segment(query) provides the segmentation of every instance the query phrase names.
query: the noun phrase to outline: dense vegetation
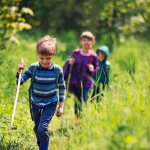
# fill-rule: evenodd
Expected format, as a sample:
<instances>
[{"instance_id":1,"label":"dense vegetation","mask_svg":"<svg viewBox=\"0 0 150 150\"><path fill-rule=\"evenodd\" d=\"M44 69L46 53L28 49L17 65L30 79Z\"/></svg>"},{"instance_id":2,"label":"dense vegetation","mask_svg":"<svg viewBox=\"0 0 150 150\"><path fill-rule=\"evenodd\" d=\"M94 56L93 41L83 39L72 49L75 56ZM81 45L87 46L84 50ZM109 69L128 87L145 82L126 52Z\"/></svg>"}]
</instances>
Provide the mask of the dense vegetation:
<instances>
[{"instance_id":1,"label":"dense vegetation","mask_svg":"<svg viewBox=\"0 0 150 150\"><path fill-rule=\"evenodd\" d=\"M30 81L23 85L20 90L18 103L14 123L14 127L10 133L9 128L16 91L16 84L15 77L18 63L23 57L26 63L26 67L37 60L35 53L35 42L45 34L55 35L57 39L57 54L53 61L62 66L70 55L73 49L79 47L79 34L84 30L91 30L96 36L96 44L94 47L95 51L100 45L107 44L111 50L110 59L112 71L110 88L106 90L104 98L98 103L88 103L88 106L84 108L83 117L79 123L81 128L76 128L76 121L74 116L73 103L73 96L69 95L66 99L64 116L61 118L54 117L51 123L51 144L50 146L52 150L73 150L78 149L91 150L149 150L150 148L150 67L149 35L150 27L150 0L94 0L90 1L84 0L45 0L41 2L40 0L33 1L25 0L2 0L0 3L0 91L0 150L33 150L37 149L35 137L33 130L33 123L30 118L28 102L28 89ZM32 29L29 31L19 32L25 29Z\"/></svg>"},{"instance_id":2,"label":"dense vegetation","mask_svg":"<svg viewBox=\"0 0 150 150\"><path fill-rule=\"evenodd\" d=\"M0 45L0 49L5 48L6 44L9 39L16 42L20 42L15 38L14 34L19 31L24 29L28 29L32 28L35 32L41 31L45 33L57 34L66 33L66 31L73 31L79 35L81 31L86 30L92 31L97 38L102 40L108 45L112 48L115 40L120 41L122 35L133 35L137 34L139 35L143 34L144 35L149 33L150 25L150 0L110 0L95 0L89 1L85 0L79 1L81 0L46 0L42 2L42 4L40 0L33 1L25 0L11 0L13 1L2 0L0 3Z\"/></svg>"},{"instance_id":3,"label":"dense vegetation","mask_svg":"<svg viewBox=\"0 0 150 150\"><path fill-rule=\"evenodd\" d=\"M60 149L65 150L67 149L72 150L76 149L111 150L129 149L132 150L146 150L150 149L150 104L150 63L149 59L150 55L149 50L149 43L141 39L128 39L127 41L119 45L115 46L115 51L110 55L110 59L112 67L112 79L110 87L105 93L104 99L99 103L88 103L88 107L84 109L84 116L80 121L80 128L75 128L76 122L73 111L73 97L71 96L66 99L65 111L63 117L59 119L55 116L51 123L51 149L54 150ZM0 82L1 86L0 91L0 109L1 107L0 116L0 150L33 150L37 149L35 136L32 130L33 126L33 122L31 121L29 112L27 90L29 85L29 81L21 87L14 124L14 128L10 134L9 129L14 98L15 98L16 87L15 80L15 74L17 69L17 65L21 58L24 58L27 66L31 63L36 61L35 46L36 37L32 38L28 35L22 35L18 37L21 43L19 46L14 45L10 45L8 51L0 51ZM61 50L65 49L67 40L62 42L58 37L58 53L54 59L55 62L62 66L64 63L64 59L61 54ZM78 44L73 40L68 43L73 45ZM99 46L98 42L95 48ZM65 56L69 58L69 55Z\"/></svg>"}]
</instances>

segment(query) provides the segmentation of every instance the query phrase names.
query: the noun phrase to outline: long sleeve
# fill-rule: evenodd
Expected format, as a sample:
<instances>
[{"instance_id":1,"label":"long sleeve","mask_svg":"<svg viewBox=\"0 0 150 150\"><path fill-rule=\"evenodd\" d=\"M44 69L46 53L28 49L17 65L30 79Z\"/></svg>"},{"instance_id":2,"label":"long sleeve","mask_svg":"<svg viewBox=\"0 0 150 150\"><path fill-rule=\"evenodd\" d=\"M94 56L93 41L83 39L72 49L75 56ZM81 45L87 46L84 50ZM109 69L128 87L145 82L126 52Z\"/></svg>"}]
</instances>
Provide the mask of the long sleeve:
<instances>
[{"instance_id":1,"label":"long sleeve","mask_svg":"<svg viewBox=\"0 0 150 150\"><path fill-rule=\"evenodd\" d=\"M59 69L58 83L59 93L59 100L60 102L65 100L65 94L66 96L65 88L65 84L63 72L61 68L59 66L58 70Z\"/></svg>"},{"instance_id":2,"label":"long sleeve","mask_svg":"<svg viewBox=\"0 0 150 150\"><path fill-rule=\"evenodd\" d=\"M65 80L67 81L68 79L69 72L70 68L69 59L67 60L66 61L63 67L64 79Z\"/></svg>"},{"instance_id":3,"label":"long sleeve","mask_svg":"<svg viewBox=\"0 0 150 150\"><path fill-rule=\"evenodd\" d=\"M98 60L97 56L93 56L94 58L93 57L94 62L93 60L94 69L93 73L95 73L99 68Z\"/></svg>"},{"instance_id":4,"label":"long sleeve","mask_svg":"<svg viewBox=\"0 0 150 150\"><path fill-rule=\"evenodd\" d=\"M32 66L29 66L27 70L22 74L21 79L20 85L21 85L27 81L31 76L32 72ZM19 74L17 71L16 76L16 82L18 85Z\"/></svg>"}]
</instances>

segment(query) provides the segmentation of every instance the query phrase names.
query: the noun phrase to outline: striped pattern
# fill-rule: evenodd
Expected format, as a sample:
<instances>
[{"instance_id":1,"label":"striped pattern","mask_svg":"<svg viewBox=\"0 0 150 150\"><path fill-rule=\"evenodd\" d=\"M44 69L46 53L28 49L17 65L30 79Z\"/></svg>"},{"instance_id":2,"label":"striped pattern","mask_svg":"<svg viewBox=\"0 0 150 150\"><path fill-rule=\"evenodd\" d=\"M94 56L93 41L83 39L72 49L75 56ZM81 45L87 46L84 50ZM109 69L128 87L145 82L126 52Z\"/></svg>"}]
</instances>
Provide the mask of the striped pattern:
<instances>
[{"instance_id":1,"label":"striped pattern","mask_svg":"<svg viewBox=\"0 0 150 150\"><path fill-rule=\"evenodd\" d=\"M52 102L63 101L65 98L65 85L64 78L62 70L59 66L55 64L50 64L52 65L48 68L44 68L37 62L38 63L31 64L26 71L22 74L21 83L22 84L28 80L32 75L33 68L36 67L35 75L33 85L33 91L31 99L33 104L35 104L41 106L45 106L51 103ZM17 77L17 82L18 80L18 75ZM57 68L57 72L56 74L56 70ZM55 76L57 75L58 77Z\"/></svg>"}]
</instances>

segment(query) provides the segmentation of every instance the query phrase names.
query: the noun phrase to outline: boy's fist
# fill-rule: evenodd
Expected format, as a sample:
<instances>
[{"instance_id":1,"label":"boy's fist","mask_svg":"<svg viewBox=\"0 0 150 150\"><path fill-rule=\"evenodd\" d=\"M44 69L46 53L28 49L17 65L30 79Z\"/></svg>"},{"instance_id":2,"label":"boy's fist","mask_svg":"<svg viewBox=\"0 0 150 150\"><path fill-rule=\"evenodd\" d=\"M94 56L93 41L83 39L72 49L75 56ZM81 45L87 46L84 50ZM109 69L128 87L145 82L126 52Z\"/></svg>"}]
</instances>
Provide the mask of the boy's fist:
<instances>
[{"instance_id":1,"label":"boy's fist","mask_svg":"<svg viewBox=\"0 0 150 150\"><path fill-rule=\"evenodd\" d=\"M22 61L18 64L18 72L19 72L24 69L25 65L24 60L20 60Z\"/></svg>"},{"instance_id":2,"label":"boy's fist","mask_svg":"<svg viewBox=\"0 0 150 150\"><path fill-rule=\"evenodd\" d=\"M57 117L61 117L63 113L63 107L58 107L56 114Z\"/></svg>"}]
</instances>

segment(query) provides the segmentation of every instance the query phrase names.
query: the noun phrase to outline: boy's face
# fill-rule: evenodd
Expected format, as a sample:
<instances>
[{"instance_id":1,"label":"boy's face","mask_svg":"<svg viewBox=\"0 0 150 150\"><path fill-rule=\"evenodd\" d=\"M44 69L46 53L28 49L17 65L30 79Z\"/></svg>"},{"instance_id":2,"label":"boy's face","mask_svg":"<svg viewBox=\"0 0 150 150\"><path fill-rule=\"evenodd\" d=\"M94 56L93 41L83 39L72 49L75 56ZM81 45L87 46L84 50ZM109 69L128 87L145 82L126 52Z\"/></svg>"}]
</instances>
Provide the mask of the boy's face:
<instances>
[{"instance_id":1,"label":"boy's face","mask_svg":"<svg viewBox=\"0 0 150 150\"><path fill-rule=\"evenodd\" d=\"M52 57L54 56L50 55L46 55L48 56L42 55L39 54L38 56L39 60L40 63L43 68L48 68L50 65L52 61Z\"/></svg>"},{"instance_id":2,"label":"boy's face","mask_svg":"<svg viewBox=\"0 0 150 150\"><path fill-rule=\"evenodd\" d=\"M88 49L86 50L91 49L92 49L93 43L93 42L90 38L86 37L82 37L80 41L80 43L83 49Z\"/></svg>"},{"instance_id":3,"label":"boy's face","mask_svg":"<svg viewBox=\"0 0 150 150\"><path fill-rule=\"evenodd\" d=\"M104 52L102 51L101 51L96 55L98 56L98 60L101 62L105 60L106 56Z\"/></svg>"}]
</instances>

